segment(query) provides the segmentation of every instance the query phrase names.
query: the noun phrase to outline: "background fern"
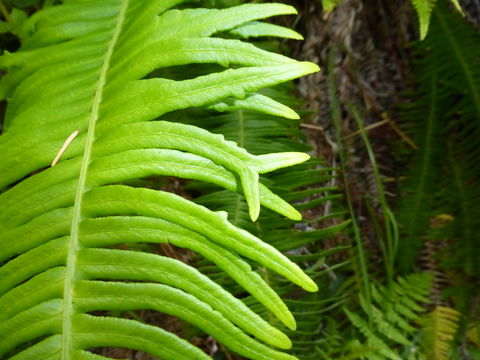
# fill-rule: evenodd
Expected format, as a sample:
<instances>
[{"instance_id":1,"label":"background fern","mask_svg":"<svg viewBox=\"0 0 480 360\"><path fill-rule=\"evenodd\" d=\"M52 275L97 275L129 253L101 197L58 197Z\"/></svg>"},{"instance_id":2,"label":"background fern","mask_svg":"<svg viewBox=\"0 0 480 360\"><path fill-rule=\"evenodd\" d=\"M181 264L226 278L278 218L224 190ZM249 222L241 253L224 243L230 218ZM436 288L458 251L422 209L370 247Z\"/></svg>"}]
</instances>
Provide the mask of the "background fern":
<instances>
[{"instance_id":1,"label":"background fern","mask_svg":"<svg viewBox=\"0 0 480 360\"><path fill-rule=\"evenodd\" d=\"M402 228L405 238L400 247L401 260L398 264L411 267L422 244L421 237L425 235L429 227L428 218L440 212L453 214L454 218L452 225L456 228L457 245L460 252L460 261L467 265L466 269L471 275L472 264L478 262L478 252L470 235L478 225L469 217L479 209L468 204L478 199L476 175L479 169L474 159L478 159L478 149L474 144L478 143L479 136L478 117L480 113L478 105L478 91L479 75L477 66L479 37L475 29L441 6L435 11L435 20L432 24L432 34L421 44L422 54L422 64L419 68L419 93L415 94L417 100L406 108L405 127L412 127L418 147L410 172L413 176L409 176L403 188L408 195L399 210ZM459 84L467 84L466 88ZM441 57L444 61L438 62Z\"/></svg>"},{"instance_id":2,"label":"background fern","mask_svg":"<svg viewBox=\"0 0 480 360\"><path fill-rule=\"evenodd\" d=\"M426 349L426 357L428 358L441 360L451 358L451 343L455 336L457 331L459 319L459 313L453 309L441 306L437 306L434 310L425 316L422 320L424 331L424 335L421 340L424 348Z\"/></svg>"},{"instance_id":3,"label":"background fern","mask_svg":"<svg viewBox=\"0 0 480 360\"><path fill-rule=\"evenodd\" d=\"M428 295L430 288L431 277L426 274L415 274L405 278L399 278L391 289L381 286L372 286L373 301L369 308L362 296L360 296L360 305L365 314L370 314L374 323L370 324L362 316L345 309L346 314L354 326L358 328L365 338L368 346L373 350L368 358L375 359L385 358L390 359L423 359L421 348L418 343L419 331L415 325L416 321L420 319L425 309L425 305L429 303Z\"/></svg>"},{"instance_id":4,"label":"background fern","mask_svg":"<svg viewBox=\"0 0 480 360\"><path fill-rule=\"evenodd\" d=\"M433 14L430 31L424 42L418 45L420 63L416 74L417 90L412 96L416 99L404 109L404 128L412 133L418 148L412 158L408 176L402 184L401 191L404 196L399 207L399 221L403 235L399 250L398 265L405 271L411 271L418 262L419 251L427 241L432 241L443 245L444 250L438 250L436 256L439 260L440 268L458 284L455 288L458 296L451 297L453 290L444 287L443 301L448 300L453 309L444 311L453 316L453 324L449 328L449 336L453 336L458 324L459 332L454 339L465 344L465 332L471 322L476 324L478 310L472 302L478 295L476 287L479 258L477 233L479 229L478 216L479 182L478 151L480 109L478 100L480 77L478 66L480 37L475 28L445 6L439 3ZM433 358L449 358L453 352L445 343L437 355L427 355ZM434 322L433 318L441 316L443 307L437 313L433 312L429 321ZM439 217L447 219L443 225L434 225ZM459 318L457 311L461 311L466 318ZM427 338L433 339L435 335L427 332Z\"/></svg>"}]
</instances>

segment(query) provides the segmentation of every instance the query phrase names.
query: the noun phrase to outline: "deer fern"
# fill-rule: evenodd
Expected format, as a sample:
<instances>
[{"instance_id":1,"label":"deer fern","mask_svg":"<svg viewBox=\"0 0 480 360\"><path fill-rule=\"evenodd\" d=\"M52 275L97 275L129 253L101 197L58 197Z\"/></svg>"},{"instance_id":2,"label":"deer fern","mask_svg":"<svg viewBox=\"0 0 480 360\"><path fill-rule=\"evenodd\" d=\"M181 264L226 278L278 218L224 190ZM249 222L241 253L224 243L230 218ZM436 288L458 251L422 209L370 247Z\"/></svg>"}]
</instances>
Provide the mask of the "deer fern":
<instances>
[{"instance_id":1,"label":"deer fern","mask_svg":"<svg viewBox=\"0 0 480 360\"><path fill-rule=\"evenodd\" d=\"M0 166L0 224L0 308L5 309L0 316L0 357L15 359L103 359L87 350L97 347L114 346L142 350L163 359L210 359L202 350L160 328L134 320L98 315L97 311L151 309L179 317L209 333L232 350L250 359L296 359L263 343L287 350L292 344L286 335L259 317L243 303L199 271L175 259L140 251L125 250L122 244L167 243L193 250L216 264L292 330L296 322L285 304L248 262L247 258L281 275L311 292L318 288L302 270L273 247L228 222L225 212L214 212L172 193L128 185L124 182L152 175L171 175L210 182L245 195L251 220L257 220L261 204L290 218L299 219L301 214L257 181L260 174L308 160L307 154L293 152L253 155L224 138L194 126L172 122L170 116L172 111L194 107L223 108L232 101L235 109L244 107L294 118L294 111L263 95L256 94L257 90L316 71L318 66L265 51L244 42L214 36L219 33L244 31L247 25L262 29L257 21L270 16L296 13L292 7L278 4L248 4L222 10L178 7L182 0L141 1L117 0L65 0L63 4L40 10L22 25L23 43L20 51L0 57L0 67L7 71L0 84L0 98L9 100L0 145L4 160ZM164 68L208 62L222 66L223 70L181 81L155 76ZM49 167L55 157L59 163Z\"/></svg>"}]
</instances>

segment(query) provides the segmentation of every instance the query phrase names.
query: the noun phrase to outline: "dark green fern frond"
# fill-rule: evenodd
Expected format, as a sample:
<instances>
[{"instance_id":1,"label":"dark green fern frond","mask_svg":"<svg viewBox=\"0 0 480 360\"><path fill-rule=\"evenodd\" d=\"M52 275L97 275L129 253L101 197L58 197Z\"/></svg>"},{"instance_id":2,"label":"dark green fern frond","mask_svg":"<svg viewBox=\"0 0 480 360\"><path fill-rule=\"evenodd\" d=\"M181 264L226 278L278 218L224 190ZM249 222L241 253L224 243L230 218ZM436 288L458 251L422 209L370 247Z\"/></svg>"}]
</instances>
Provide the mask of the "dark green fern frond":
<instances>
[{"instance_id":1,"label":"dark green fern frond","mask_svg":"<svg viewBox=\"0 0 480 360\"><path fill-rule=\"evenodd\" d=\"M449 47L434 55L443 57L449 50L455 63L454 69L444 70L448 80L448 85L456 96L456 101L451 110L448 139L449 143L447 162L449 166L447 175L451 182L451 186L447 187L446 196L449 206L454 217L453 225L455 241L452 245L459 256L459 263L469 276L477 276L480 263L480 251L478 247L480 224L479 218L480 214L478 203L480 199L480 165L478 161L480 157L480 149L477 145L480 141L480 70L477 65L480 57L480 35L473 26L447 12L439 11L437 15L439 29L443 30ZM465 84L461 89L457 83L461 81Z\"/></svg>"},{"instance_id":2,"label":"dark green fern frond","mask_svg":"<svg viewBox=\"0 0 480 360\"><path fill-rule=\"evenodd\" d=\"M287 300L287 303L297 316L298 322L298 332L295 334L291 333L293 342L292 351L298 358L306 360L313 360L325 358L342 353L345 349L345 338L342 338L341 331L341 318L342 308L348 295L348 280L342 277L342 269L328 269L329 273L325 274L318 282L326 295L324 296L303 296L298 299Z\"/></svg>"},{"instance_id":3,"label":"dark green fern frond","mask_svg":"<svg viewBox=\"0 0 480 360\"><path fill-rule=\"evenodd\" d=\"M473 285L478 277L478 267L480 263L480 252L478 246L480 227L480 213L478 205L480 198L480 148L480 69L477 64L480 57L480 35L475 28L443 3L439 3L433 14L430 32L425 40L417 46L418 54L422 59L416 73L417 86L422 97L411 104L405 111L407 128L419 129L420 138L416 138L418 149L402 189L403 193L410 194L401 203L399 219L401 223L404 237L400 245L398 264L403 266L404 271L410 271L416 263L418 250L424 242L423 235L427 235L433 240L440 237L450 244L441 253L439 266L446 272L454 273L459 285L445 288L442 296L450 301L452 308L448 315L460 310L465 316L457 320L454 327L459 329L459 336L451 341L462 341L475 308L474 302L479 290ZM429 326L423 341L429 357L441 359L450 358L449 348L464 346L454 342L443 342L434 325L439 324L442 313L433 312L428 318ZM436 229L433 220L441 214L446 214L450 220L447 226ZM435 122L429 131L430 115L432 108L436 108Z\"/></svg>"},{"instance_id":4,"label":"dark green fern frond","mask_svg":"<svg viewBox=\"0 0 480 360\"><path fill-rule=\"evenodd\" d=\"M464 21L459 16L439 7L435 14L435 22L431 25L439 32L438 36L432 37L431 52L434 57L444 56L440 70L452 99L451 108L448 114L448 148L446 159L447 168L445 172L445 178L449 180L449 184L445 183L444 197L439 205L449 208L453 217L453 238L452 249L458 256L456 267L465 271L467 275L478 277L478 267L480 263L480 252L478 246L480 226L478 202L480 198L480 149L478 145L480 141L480 69L477 62L480 57L480 34L472 25ZM440 36L443 40L443 46L433 47L440 44Z\"/></svg>"},{"instance_id":5,"label":"dark green fern frond","mask_svg":"<svg viewBox=\"0 0 480 360\"><path fill-rule=\"evenodd\" d=\"M427 231L434 208L434 196L439 191L438 187L442 179L441 168L444 158L446 145L443 140L446 132L444 116L449 93L443 89L439 82L439 74L434 73L430 77L426 77L421 86L415 94L415 101L403 107L403 119L405 131L411 135L417 147L413 155L408 161L408 172L405 179L401 184L401 194L397 214L397 219L400 227L401 239L398 246L397 265L403 273L413 269L415 262L423 243L423 238ZM425 71L429 65L419 68Z\"/></svg>"},{"instance_id":6,"label":"dark green fern frond","mask_svg":"<svg viewBox=\"0 0 480 360\"><path fill-rule=\"evenodd\" d=\"M480 214L478 204L480 200L480 166L478 160L480 156L479 144L480 140L480 70L478 66L480 55L480 35L474 27L440 2L434 12L430 31L425 41L418 45L421 62L416 78L420 89L425 89L424 94L431 98L435 95L441 95L437 105L432 101L422 104L422 99L413 103L412 107L418 106L420 113L406 111L407 124L428 124L428 110L438 105L441 110L438 113L435 125L438 130L431 132L431 137L426 136L427 132L419 132L425 136L418 142L417 158L432 159L422 164L415 162L410 167L404 191L413 195L402 202L399 219L403 225L409 224L408 217L417 223L418 227L404 227L403 230L414 229L413 234L437 234L441 230L441 237L451 239L449 247L443 251L440 266L447 271L454 271L460 286L447 288L444 292L455 308L466 315L457 324L461 333L458 337L460 342L469 324L478 290L473 284L478 276L478 267L480 263L480 252L478 246L480 227ZM404 271L411 270L416 261L416 254L411 252L411 248L415 251L423 243L423 239L407 236L404 231L404 240L411 239L400 243L401 249L397 264L402 265L407 261ZM461 344L442 342L438 335L427 332L425 336L426 350L431 358L446 358L451 355L446 350ZM428 219L433 219L440 214L446 214L452 219L445 228L430 231ZM431 180L422 193L418 174L426 174ZM438 323L440 314L432 313L430 323ZM428 91L428 86L435 78L437 86ZM415 203L420 204L418 211L412 211ZM456 292L454 297L448 297L452 292ZM428 328L435 333L433 325Z\"/></svg>"},{"instance_id":7,"label":"dark green fern frond","mask_svg":"<svg viewBox=\"0 0 480 360\"><path fill-rule=\"evenodd\" d=\"M467 22L458 14L452 11L444 4L440 3L433 14L433 18L431 26L432 32L421 47L428 50L425 54L425 63L433 64L426 73L439 73L442 86L464 96L457 98L459 99L451 104L460 110L462 117L475 122L480 114L480 70L477 65L480 52L478 45L480 36L474 26Z\"/></svg>"},{"instance_id":8,"label":"dark green fern frond","mask_svg":"<svg viewBox=\"0 0 480 360\"><path fill-rule=\"evenodd\" d=\"M410 163L406 180L401 187L402 196L398 212L398 218L403 236L399 246L398 264L404 272L413 268L419 251L423 243L422 237L427 233L430 219L441 211L459 214L465 200L457 197L467 190L472 193L468 198L477 199L475 180L480 172L480 167L477 160L480 154L477 144L480 140L480 70L478 66L480 55L480 37L475 28L440 2L436 8L432 19L431 30L426 40L418 45L418 55L421 59L416 71L417 91L412 95L416 100L404 107L404 127L414 139L418 147ZM459 226L468 233L473 233L472 220L465 220L466 226ZM466 236L466 248L473 250L471 236ZM454 154L454 162L448 161L448 153ZM450 201L450 205L446 205L445 196L448 192ZM460 169L454 170L460 166L468 172L468 176ZM476 251L469 251L470 255L475 256ZM458 190L458 186L463 186L462 191ZM461 235L457 242L462 242ZM462 179L458 178L461 171ZM459 217L458 222L464 221Z\"/></svg>"},{"instance_id":9,"label":"dark green fern frond","mask_svg":"<svg viewBox=\"0 0 480 360\"><path fill-rule=\"evenodd\" d=\"M465 272L470 276L478 277L478 270L480 266L479 232L480 228L480 209L478 205L480 202L480 185L479 176L480 172L476 163L469 163L467 155L462 154L452 155L449 151L448 156L451 174L451 186L445 193L446 199L453 215L453 233L454 241L451 249L456 255L458 263Z\"/></svg>"}]
</instances>

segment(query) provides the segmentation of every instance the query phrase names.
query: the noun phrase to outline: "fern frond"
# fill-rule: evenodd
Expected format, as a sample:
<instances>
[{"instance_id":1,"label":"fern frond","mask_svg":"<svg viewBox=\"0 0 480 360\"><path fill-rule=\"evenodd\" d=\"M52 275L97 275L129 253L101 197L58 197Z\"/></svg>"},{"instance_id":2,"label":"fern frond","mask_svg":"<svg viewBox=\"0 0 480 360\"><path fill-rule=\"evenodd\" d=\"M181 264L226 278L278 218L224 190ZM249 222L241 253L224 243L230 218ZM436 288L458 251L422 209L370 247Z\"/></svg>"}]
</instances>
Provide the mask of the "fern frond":
<instances>
[{"instance_id":1,"label":"fern frond","mask_svg":"<svg viewBox=\"0 0 480 360\"><path fill-rule=\"evenodd\" d=\"M291 260L304 264L305 272L322 288L322 296L300 293L288 283L265 268L257 269L258 273L277 289L279 293L289 297L296 297L285 301L297 320L297 331L285 331L292 339L293 344L291 353L302 359L316 360L326 352L332 341L327 333L326 324L336 321L332 312L339 313L343 299L330 291L332 278L347 265L347 261L332 264L328 261L330 254L346 250L346 245L324 250L324 241L344 229L348 223L342 221L342 214L334 213L297 223L286 221L277 214L271 211L262 212L257 222L252 225L248 220L248 210L245 199L242 195L214 188L205 183L195 182L187 184L187 189L197 191L203 194L194 201L210 208L228 212L231 222L260 236L264 241L285 252ZM243 145L253 154L261 154L266 152L299 151L307 149L303 135L298 129L298 121L284 119L273 113L268 116L261 116L257 109L229 107L233 112L218 115L211 112L202 115L199 111L179 113L179 119L190 124L197 124L207 118L208 129L215 133L221 133L228 139ZM262 178L263 183L286 200L294 202L298 210L316 212L315 208L330 203L336 208L337 189L327 185L332 182L332 169L327 169L321 160L314 159L294 167L282 169L274 174ZM200 269L239 297L243 296L244 290L223 275L221 269L201 259L197 264ZM261 90L263 94L294 109L298 108L298 100L291 96L292 88L283 84L272 88ZM247 305L265 319L271 318L264 308L256 299L250 296L244 299ZM335 218L339 219L337 225L331 225Z\"/></svg>"},{"instance_id":2,"label":"fern frond","mask_svg":"<svg viewBox=\"0 0 480 360\"><path fill-rule=\"evenodd\" d=\"M401 185L402 195L398 209L397 218L400 225L401 240L398 247L397 264L404 273L413 268L423 243L423 238L428 228L428 222L434 208L434 196L438 190L438 185L441 179L440 167L445 151L445 144L438 140L443 138L444 127L443 116L445 112L446 96L448 92L443 91L438 81L438 74L433 73L431 77L424 80L422 88L418 90L416 101L403 109L404 113L405 130L411 134L418 148L409 163L408 173L406 179Z\"/></svg>"},{"instance_id":3,"label":"fern frond","mask_svg":"<svg viewBox=\"0 0 480 360\"><path fill-rule=\"evenodd\" d=\"M448 55L449 70L443 65L440 69L442 76L445 76L446 86L452 98L456 96L458 99L452 106L449 119L449 146L446 152L447 157L449 185L444 189L445 197L440 205L448 208L454 216L453 227L456 240L453 246L458 252L460 266L469 274L474 276L480 260L480 252L477 245L478 239L476 234L480 226L478 218L478 208L475 204L480 198L480 184L478 180L480 172L478 161L480 150L477 145L480 140L480 127L477 122L480 115L480 72L477 65L479 55L480 35L472 25L466 22L457 14L452 13L440 6L435 13L436 21L432 24L439 33L437 37L432 37L432 45L439 44L440 35L444 38L443 44L437 49L432 49L432 56ZM466 85L460 89L457 82L462 82Z\"/></svg>"},{"instance_id":4,"label":"fern frond","mask_svg":"<svg viewBox=\"0 0 480 360\"><path fill-rule=\"evenodd\" d=\"M160 328L134 320L96 315L96 311L157 310L190 322L241 355L253 359L295 360L294 356L270 348L266 343L286 350L292 343L285 335L204 274L178 261L155 254L117 249L122 244L149 243L169 243L198 252L221 268L292 330L296 323L286 305L261 276L252 270L246 259L277 272L309 291L317 291L317 285L300 268L272 246L230 223L225 212L215 212L169 192L124 185L128 181L151 175L171 175L210 182L245 195L250 219L257 220L261 203L295 220L301 217L298 211L258 182L261 174L305 161L309 156L298 152L252 155L224 137L190 125L172 122L172 112L193 107L209 107L226 109L247 108L292 118L296 116L287 107L265 96L251 95L259 90L318 70L315 64L298 62L236 40L214 37L216 33L227 32L270 16L296 13L290 6L278 4L248 4L221 10L213 9L175 8L182 0L143 1L115 0L102 1L66 0L62 5L52 6L34 14L22 27L26 36L20 51L0 57L0 67L7 71L0 83L0 97L8 100L4 132L0 137L0 149L5 160L0 165L0 217L0 305L10 310L3 313L0 328L0 355L16 359L59 357L65 359L106 359L88 352L90 348L116 346L142 350L164 359L211 359L202 350ZM198 63L217 64L221 70L178 81L161 77L161 70ZM79 135L69 144L56 166L48 167L67 137L77 130Z\"/></svg>"},{"instance_id":5,"label":"fern frond","mask_svg":"<svg viewBox=\"0 0 480 360\"><path fill-rule=\"evenodd\" d=\"M431 20L432 12L436 5L437 0L410 0L415 9L416 10L419 22L420 39L423 40L426 38L429 28ZM462 9L460 5L458 0L450 0L450 1L459 13L463 14Z\"/></svg>"},{"instance_id":6,"label":"fern frond","mask_svg":"<svg viewBox=\"0 0 480 360\"><path fill-rule=\"evenodd\" d=\"M280 294L296 297L285 301L297 319L297 331L285 331L293 340L291 353L302 359L317 359L325 348L324 339L325 330L323 324L333 320L332 311L338 311L343 301L329 292L329 284L333 275L348 263L327 264L327 256L333 253L346 250L345 246L324 250L323 241L344 229L348 223L339 220L337 225L323 225L336 218L342 219L342 214L335 213L306 221L297 225L292 221L286 221L277 214L271 211L262 212L257 222L252 225L248 220L248 210L245 199L242 195L215 188L200 182L187 183L187 188L204 194L194 201L212 209L226 211L231 222L260 236L264 241L285 252L291 260L304 264L306 273L323 289L323 296L311 296L307 294L300 294L289 284L265 268L257 269L258 273L277 289ZM216 133L221 133L227 138L245 146L252 153L259 154L271 151L299 151L307 148L302 134L298 129L298 122L284 119L274 115L261 117L257 110L244 108L228 113L218 115L211 112L201 113L197 111L178 114L180 120L192 124L199 123L194 119L208 119L208 129ZM321 161L315 159L297 166L283 169L261 180L283 198L296 202L297 209L307 211L327 202L334 202L338 196L336 188L325 186L332 180L331 169L325 168ZM196 263L200 270L241 298L244 290L223 275L221 269L202 259ZM291 88L283 85L261 91L274 99L296 109L298 101L290 96ZM250 308L266 319L271 318L264 308L256 299L250 296L243 299ZM330 319L318 321L319 314ZM330 294L331 298L325 299L325 294Z\"/></svg>"},{"instance_id":7,"label":"fern frond","mask_svg":"<svg viewBox=\"0 0 480 360\"><path fill-rule=\"evenodd\" d=\"M409 168L409 173L402 190L404 195L399 208L399 219L403 236L399 249L398 263L405 272L412 268L423 242L422 237L428 232L428 219L440 213L452 213L458 226L459 238L464 238L464 246L459 244L459 248L467 249L463 264L469 264L470 273L472 266L479 258L472 241L472 234L476 232L475 215L471 213L473 204L478 197L478 186L476 181L479 171L476 160L480 155L477 144L480 138L480 128L477 121L480 114L480 74L477 64L479 55L479 36L474 27L466 22L458 15L440 3L435 9L429 36L418 46L421 59L417 72L418 90L414 93L418 99L405 107L404 118L406 130L411 132L419 148ZM466 204L471 199L471 205ZM445 163L449 164L445 169Z\"/></svg>"},{"instance_id":8,"label":"fern frond","mask_svg":"<svg viewBox=\"0 0 480 360\"><path fill-rule=\"evenodd\" d=\"M428 314L422 319L423 329L423 334L421 341L426 353L427 359L438 360L445 360L450 358L451 348L451 342L458 329L458 325L460 318L460 313L452 308L441 306L437 306L433 311Z\"/></svg>"},{"instance_id":9,"label":"fern frond","mask_svg":"<svg viewBox=\"0 0 480 360\"><path fill-rule=\"evenodd\" d=\"M386 358L393 360L397 360L401 359L388 345L371 330L367 322L361 317L357 313L344 309L347 316L353 325L358 328L363 335L367 338L367 344L375 349L377 356L377 358L379 353Z\"/></svg>"},{"instance_id":10,"label":"fern frond","mask_svg":"<svg viewBox=\"0 0 480 360\"><path fill-rule=\"evenodd\" d=\"M429 303L427 296L431 283L431 276L421 273L417 273L404 278L400 278L393 284L392 289L378 285L372 285L372 295L373 301L369 307L363 296L359 296L361 312L346 311L347 316L355 327L359 329L365 338L368 345L373 347L383 356L390 359L403 358L417 358L419 353L415 338L418 332L415 322L420 320L425 304ZM372 324L370 324L361 317L371 313Z\"/></svg>"}]
</instances>

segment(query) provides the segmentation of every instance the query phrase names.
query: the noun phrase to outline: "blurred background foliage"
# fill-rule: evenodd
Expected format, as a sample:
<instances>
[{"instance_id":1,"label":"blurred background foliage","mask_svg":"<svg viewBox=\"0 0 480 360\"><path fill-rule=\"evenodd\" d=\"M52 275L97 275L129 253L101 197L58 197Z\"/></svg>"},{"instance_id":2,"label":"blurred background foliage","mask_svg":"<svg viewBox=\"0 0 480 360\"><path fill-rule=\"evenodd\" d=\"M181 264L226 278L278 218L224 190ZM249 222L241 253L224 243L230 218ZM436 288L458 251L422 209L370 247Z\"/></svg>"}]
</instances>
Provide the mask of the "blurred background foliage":
<instances>
[{"instance_id":1,"label":"blurred background foliage","mask_svg":"<svg viewBox=\"0 0 480 360\"><path fill-rule=\"evenodd\" d=\"M323 70L298 82L265 90L265 94L295 109L301 116L300 120L286 119L243 109L222 113L222 106L232 108L236 104L227 102L210 110L191 109L168 115L181 122L199 125L238 143L254 154L282 151L307 151L314 157L308 163L276 172L261 180L302 212L304 219L299 222L290 221L264 208L258 222L250 223L244 197L200 182L158 177L141 180L149 187L171 189L214 210L227 210L233 223L255 234L284 252L303 267L320 287L318 294L306 294L258 265L255 270L285 298L299 324L296 332L283 328L295 343L291 351L302 360L392 359L471 360L480 358L480 1L474 0L284 0L298 9L298 17L276 17L275 23L293 28L306 39L299 43L300 35L291 33L292 40L260 40L249 37L256 45L318 63ZM54 5L54 0L2 0L0 4L0 46L6 51L15 51L22 36L22 22L40 7ZM126 317L141 318L174 331L201 347L215 359L237 360L241 358L188 324L164 315L145 311L120 314ZM150 249L189 262L230 290L268 320L275 321L261 305L249 297L212 263L171 245L161 245ZM161 75L170 78L192 78L212 69L209 65L182 67ZM243 0L188 0L189 4L206 7L227 7L247 2ZM149 359L147 354L105 348L102 354L116 358Z\"/></svg>"}]
</instances>

